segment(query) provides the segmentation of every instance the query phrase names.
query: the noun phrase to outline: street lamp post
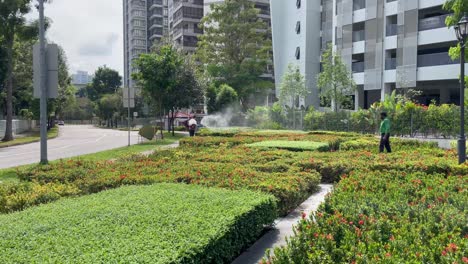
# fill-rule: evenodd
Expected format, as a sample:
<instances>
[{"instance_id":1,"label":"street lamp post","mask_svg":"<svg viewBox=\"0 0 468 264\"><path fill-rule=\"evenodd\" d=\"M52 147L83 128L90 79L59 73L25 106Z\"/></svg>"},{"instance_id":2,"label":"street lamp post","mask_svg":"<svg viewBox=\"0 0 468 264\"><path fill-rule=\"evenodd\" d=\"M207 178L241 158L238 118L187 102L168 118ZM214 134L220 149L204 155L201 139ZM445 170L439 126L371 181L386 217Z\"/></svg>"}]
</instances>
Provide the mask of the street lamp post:
<instances>
[{"instance_id":1,"label":"street lamp post","mask_svg":"<svg viewBox=\"0 0 468 264\"><path fill-rule=\"evenodd\" d=\"M465 116L464 109L464 99L465 79L464 81L465 75L465 53L466 41L468 34L468 18L466 12L463 17L455 27L455 31L461 48L460 65L461 70L460 77L460 102L461 120L460 137L458 141L458 150L459 164L465 163L466 159L466 145L464 117Z\"/></svg>"}]
</instances>

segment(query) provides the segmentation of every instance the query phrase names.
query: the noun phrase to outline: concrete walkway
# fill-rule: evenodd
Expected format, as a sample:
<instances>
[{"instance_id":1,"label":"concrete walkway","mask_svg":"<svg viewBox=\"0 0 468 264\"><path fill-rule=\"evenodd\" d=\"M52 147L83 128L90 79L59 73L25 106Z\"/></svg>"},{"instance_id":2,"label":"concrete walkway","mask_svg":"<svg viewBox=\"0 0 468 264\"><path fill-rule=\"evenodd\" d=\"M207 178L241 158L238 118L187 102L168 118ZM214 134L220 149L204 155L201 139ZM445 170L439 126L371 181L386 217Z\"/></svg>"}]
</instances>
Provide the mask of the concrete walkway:
<instances>
[{"instance_id":1,"label":"concrete walkway","mask_svg":"<svg viewBox=\"0 0 468 264\"><path fill-rule=\"evenodd\" d=\"M232 264L256 264L260 262L265 255L266 250L276 247L286 245L286 237L290 237L293 236L293 226L302 218L302 212L304 212L308 215L312 212L316 211L319 205L324 201L325 197L332 189L332 185L328 184L320 184L320 191L310 197L291 213L286 217L278 219L275 223L275 227L258 240L257 242L235 260Z\"/></svg>"}]
</instances>

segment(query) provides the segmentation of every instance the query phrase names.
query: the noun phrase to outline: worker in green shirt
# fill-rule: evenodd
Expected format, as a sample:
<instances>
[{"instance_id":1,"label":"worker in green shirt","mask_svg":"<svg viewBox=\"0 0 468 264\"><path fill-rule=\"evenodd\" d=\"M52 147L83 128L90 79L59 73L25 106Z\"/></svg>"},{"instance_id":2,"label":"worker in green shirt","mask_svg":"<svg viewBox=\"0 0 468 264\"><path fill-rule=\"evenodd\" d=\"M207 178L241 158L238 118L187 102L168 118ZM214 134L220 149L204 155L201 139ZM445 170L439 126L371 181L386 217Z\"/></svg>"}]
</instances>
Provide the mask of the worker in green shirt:
<instances>
[{"instance_id":1,"label":"worker in green shirt","mask_svg":"<svg viewBox=\"0 0 468 264\"><path fill-rule=\"evenodd\" d=\"M381 121L380 129L381 137L379 149L380 153L384 152L384 148L386 149L388 153L391 153L390 140L390 121L387 116L387 112L382 112L381 115L382 123Z\"/></svg>"}]
</instances>

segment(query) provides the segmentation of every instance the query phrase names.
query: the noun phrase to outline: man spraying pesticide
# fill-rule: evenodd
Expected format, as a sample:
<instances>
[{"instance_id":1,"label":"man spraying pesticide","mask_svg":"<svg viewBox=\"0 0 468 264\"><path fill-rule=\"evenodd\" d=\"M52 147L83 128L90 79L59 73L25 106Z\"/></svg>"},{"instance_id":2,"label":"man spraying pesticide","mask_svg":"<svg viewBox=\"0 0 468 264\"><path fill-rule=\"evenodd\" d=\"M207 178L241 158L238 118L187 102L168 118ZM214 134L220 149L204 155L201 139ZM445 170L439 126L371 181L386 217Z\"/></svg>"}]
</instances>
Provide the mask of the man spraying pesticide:
<instances>
[{"instance_id":1,"label":"man spraying pesticide","mask_svg":"<svg viewBox=\"0 0 468 264\"><path fill-rule=\"evenodd\" d=\"M197 122L194 116L192 115L189 120L188 123L190 137L194 137L195 136L195 132L197 127Z\"/></svg>"}]
</instances>

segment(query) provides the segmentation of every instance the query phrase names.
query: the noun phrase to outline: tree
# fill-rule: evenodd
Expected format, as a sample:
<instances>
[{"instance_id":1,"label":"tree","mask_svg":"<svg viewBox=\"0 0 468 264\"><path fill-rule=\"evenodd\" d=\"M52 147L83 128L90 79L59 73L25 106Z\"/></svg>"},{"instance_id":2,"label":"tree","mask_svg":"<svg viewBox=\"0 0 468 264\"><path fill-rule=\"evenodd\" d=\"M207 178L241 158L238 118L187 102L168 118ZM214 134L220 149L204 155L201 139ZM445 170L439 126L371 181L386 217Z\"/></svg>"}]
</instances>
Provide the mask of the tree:
<instances>
[{"instance_id":1,"label":"tree","mask_svg":"<svg viewBox=\"0 0 468 264\"><path fill-rule=\"evenodd\" d=\"M13 140L12 122L13 116L13 81L14 59L14 44L16 38L28 38L37 35L37 28L35 28L26 24L25 16L30 10L30 4L31 0L9 0L0 2L0 35L2 47L6 55L4 60L6 63L6 71L4 83L4 87L6 88L6 124L5 135L2 141L9 141Z\"/></svg>"},{"instance_id":2,"label":"tree","mask_svg":"<svg viewBox=\"0 0 468 264\"><path fill-rule=\"evenodd\" d=\"M461 19L464 13L468 13L468 2L465 0L446 0L443 6L444 9L453 12L453 15L446 18L446 24L449 28L455 26ZM450 47L449 54L452 60L456 60L460 58L461 51L461 47L459 43L454 47ZM465 53L466 57L467 62L468 60L468 45L466 45L466 51ZM468 88L468 75L465 78L466 87Z\"/></svg>"},{"instance_id":3,"label":"tree","mask_svg":"<svg viewBox=\"0 0 468 264\"><path fill-rule=\"evenodd\" d=\"M228 107L238 101L238 95L236 91L233 88L226 84L224 84L219 87L216 97L216 106L218 110L221 110L227 107Z\"/></svg>"},{"instance_id":4,"label":"tree","mask_svg":"<svg viewBox=\"0 0 468 264\"><path fill-rule=\"evenodd\" d=\"M88 98L92 100L92 101L96 101L106 94L112 94L117 92L122 85L122 78L116 70L111 69L106 66L102 66L104 67L99 67L94 76L92 83L86 87L87 94Z\"/></svg>"},{"instance_id":5,"label":"tree","mask_svg":"<svg viewBox=\"0 0 468 264\"><path fill-rule=\"evenodd\" d=\"M289 64L287 72L283 76L280 88L280 96L279 101L282 106L289 106L293 114L293 128L296 129L296 109L300 107L299 105L299 101L304 98L309 92L305 84L305 80L304 76L300 73L300 69L297 65Z\"/></svg>"},{"instance_id":6,"label":"tree","mask_svg":"<svg viewBox=\"0 0 468 264\"><path fill-rule=\"evenodd\" d=\"M120 116L122 108L123 108L122 97L118 93L114 93L112 94L107 94L102 96L99 100L97 104L98 106L98 115L101 119L106 120L107 126L108 127L114 127L114 125L116 125L114 121L116 117Z\"/></svg>"},{"instance_id":7,"label":"tree","mask_svg":"<svg viewBox=\"0 0 468 264\"><path fill-rule=\"evenodd\" d=\"M197 54L198 59L201 61L202 71L206 71L216 86L225 83L232 87L237 93L244 107L246 107L248 96L258 89L268 88L272 87L272 83L261 78L260 76L265 73L267 64L271 62L272 58L271 53L271 41L268 36L269 32L267 23L258 18L259 10L254 7L254 2L247 0L227 0L222 3L211 5L211 13L204 17L202 21L204 33L200 38Z\"/></svg>"},{"instance_id":8,"label":"tree","mask_svg":"<svg viewBox=\"0 0 468 264\"><path fill-rule=\"evenodd\" d=\"M332 100L334 105L333 110L338 113L338 106L347 100L347 96L353 91L354 91L356 86L351 74L348 70L345 64L343 63L340 55L333 51L332 45L329 45L326 51L322 55L322 61L321 61L323 69L321 73L318 75L317 80L318 80L317 85L319 87L321 94Z\"/></svg>"},{"instance_id":9,"label":"tree","mask_svg":"<svg viewBox=\"0 0 468 264\"><path fill-rule=\"evenodd\" d=\"M182 55L171 45L164 45L158 49L156 53L141 54L139 58L135 60L134 65L137 70L132 76L138 83L146 97L149 98L160 114L172 112L170 123L174 134L174 123L175 112L178 108L182 108L197 104L201 101L202 93L195 76L193 63L191 61L182 59Z\"/></svg>"}]
</instances>

